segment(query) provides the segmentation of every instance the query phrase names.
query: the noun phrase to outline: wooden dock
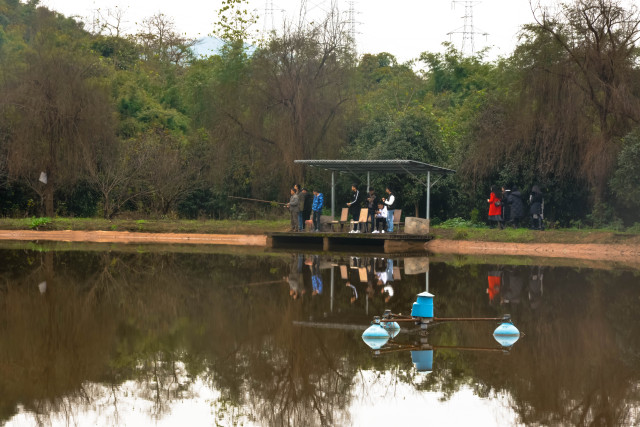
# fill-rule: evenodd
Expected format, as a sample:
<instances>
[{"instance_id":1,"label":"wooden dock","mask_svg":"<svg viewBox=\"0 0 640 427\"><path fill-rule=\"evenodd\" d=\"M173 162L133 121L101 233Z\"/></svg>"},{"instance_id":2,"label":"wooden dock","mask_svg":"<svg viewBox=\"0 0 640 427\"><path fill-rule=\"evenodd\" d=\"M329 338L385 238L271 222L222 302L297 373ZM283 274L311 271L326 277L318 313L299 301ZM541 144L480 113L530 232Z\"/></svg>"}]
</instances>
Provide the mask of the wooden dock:
<instances>
[{"instance_id":1,"label":"wooden dock","mask_svg":"<svg viewBox=\"0 0 640 427\"><path fill-rule=\"evenodd\" d=\"M319 232L275 232L267 234L267 246L274 248L299 249L328 252L351 251L367 251L389 253L401 253L424 252L426 243L432 239L433 235L413 235L401 233L376 234L364 233Z\"/></svg>"}]
</instances>

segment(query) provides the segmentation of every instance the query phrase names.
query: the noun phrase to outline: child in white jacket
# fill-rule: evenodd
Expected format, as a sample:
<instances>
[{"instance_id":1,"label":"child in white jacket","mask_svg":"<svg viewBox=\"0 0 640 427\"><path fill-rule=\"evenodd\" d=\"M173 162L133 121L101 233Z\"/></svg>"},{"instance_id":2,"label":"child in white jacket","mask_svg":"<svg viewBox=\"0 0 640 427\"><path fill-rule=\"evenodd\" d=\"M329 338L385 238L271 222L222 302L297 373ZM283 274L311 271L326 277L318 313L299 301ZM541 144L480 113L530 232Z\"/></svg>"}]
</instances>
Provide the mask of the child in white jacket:
<instances>
[{"instance_id":1,"label":"child in white jacket","mask_svg":"<svg viewBox=\"0 0 640 427\"><path fill-rule=\"evenodd\" d=\"M376 218L376 230L373 231L373 233L384 233L386 228L387 222L387 215L388 211L386 206L381 201L378 205L378 209L375 216ZM382 225L382 227L379 226Z\"/></svg>"}]
</instances>

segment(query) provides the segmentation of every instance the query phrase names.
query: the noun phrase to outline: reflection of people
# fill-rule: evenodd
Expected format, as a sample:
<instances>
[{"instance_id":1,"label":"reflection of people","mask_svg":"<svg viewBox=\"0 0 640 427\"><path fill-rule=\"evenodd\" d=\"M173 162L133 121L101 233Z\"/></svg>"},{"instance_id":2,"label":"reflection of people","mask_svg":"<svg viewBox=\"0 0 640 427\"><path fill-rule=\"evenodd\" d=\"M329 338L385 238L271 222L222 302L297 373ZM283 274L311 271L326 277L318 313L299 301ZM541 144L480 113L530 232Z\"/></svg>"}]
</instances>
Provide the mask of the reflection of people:
<instances>
[{"instance_id":1,"label":"reflection of people","mask_svg":"<svg viewBox=\"0 0 640 427\"><path fill-rule=\"evenodd\" d=\"M312 275L312 289L313 287L312 295L318 295L322 294L323 288L323 283L320 272L319 265L319 257L314 254L311 267Z\"/></svg>"},{"instance_id":2,"label":"reflection of people","mask_svg":"<svg viewBox=\"0 0 640 427\"><path fill-rule=\"evenodd\" d=\"M523 279L517 272L513 271L507 273L507 279L503 287L503 291L501 293L501 304L519 304L521 301L521 296L524 284Z\"/></svg>"},{"instance_id":3,"label":"reflection of people","mask_svg":"<svg viewBox=\"0 0 640 427\"><path fill-rule=\"evenodd\" d=\"M347 281L346 286L351 288L353 292L353 296L350 298L350 302L353 303L358 299L358 295L357 290L354 285L352 285L349 281L348 283Z\"/></svg>"},{"instance_id":4,"label":"reflection of people","mask_svg":"<svg viewBox=\"0 0 640 427\"><path fill-rule=\"evenodd\" d=\"M282 279L287 281L290 287L290 296L295 300L300 296L304 295L305 291L304 286L302 273L303 259L302 255L297 255L295 260L291 267L291 270L289 276Z\"/></svg>"},{"instance_id":5,"label":"reflection of people","mask_svg":"<svg viewBox=\"0 0 640 427\"><path fill-rule=\"evenodd\" d=\"M528 295L530 303L532 309L537 309L540 304L542 298L543 290L543 273L541 265L536 267L531 267L530 275L529 280L529 286Z\"/></svg>"},{"instance_id":6,"label":"reflection of people","mask_svg":"<svg viewBox=\"0 0 640 427\"><path fill-rule=\"evenodd\" d=\"M385 285L381 292L384 294L385 292L387 295L385 298L385 302L389 302L389 300L393 297L394 293L393 287L390 285Z\"/></svg>"},{"instance_id":7,"label":"reflection of people","mask_svg":"<svg viewBox=\"0 0 640 427\"><path fill-rule=\"evenodd\" d=\"M394 281L394 277L393 279L394 274L393 267L394 269L393 260L394 259L388 258L387 261L387 265L386 269L387 277L388 281Z\"/></svg>"},{"instance_id":8,"label":"reflection of people","mask_svg":"<svg viewBox=\"0 0 640 427\"><path fill-rule=\"evenodd\" d=\"M502 282L502 271L490 271L488 274L488 284L487 293L489 297L489 302L493 302L498 295L500 294L500 290Z\"/></svg>"}]
</instances>

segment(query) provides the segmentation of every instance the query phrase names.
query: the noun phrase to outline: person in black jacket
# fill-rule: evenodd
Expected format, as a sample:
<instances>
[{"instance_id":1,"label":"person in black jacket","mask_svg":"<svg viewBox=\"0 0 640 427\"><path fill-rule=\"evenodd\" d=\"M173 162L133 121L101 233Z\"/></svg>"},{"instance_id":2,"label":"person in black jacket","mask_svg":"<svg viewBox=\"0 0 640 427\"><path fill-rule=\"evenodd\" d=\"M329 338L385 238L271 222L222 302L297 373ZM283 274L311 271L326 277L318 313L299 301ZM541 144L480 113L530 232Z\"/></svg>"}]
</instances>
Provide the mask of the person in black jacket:
<instances>
[{"instance_id":1,"label":"person in black jacket","mask_svg":"<svg viewBox=\"0 0 640 427\"><path fill-rule=\"evenodd\" d=\"M510 221L516 229L520 226L520 221L524 216L524 204L522 200L522 196L517 186L513 186L511 193L507 202L510 208Z\"/></svg>"},{"instance_id":2,"label":"person in black jacket","mask_svg":"<svg viewBox=\"0 0 640 427\"><path fill-rule=\"evenodd\" d=\"M310 220L311 216L313 202L314 196L309 192L308 192L307 188L302 188L302 194L300 197L301 199L304 198L304 203L302 208L303 216L303 222L302 224L304 229L306 225L306 221Z\"/></svg>"},{"instance_id":3,"label":"person in black jacket","mask_svg":"<svg viewBox=\"0 0 640 427\"><path fill-rule=\"evenodd\" d=\"M502 198L501 196L502 204L502 228L504 228L506 224L510 222L510 205L508 204L508 200L511 193L510 189L504 186L502 188Z\"/></svg>"},{"instance_id":4,"label":"person in black jacket","mask_svg":"<svg viewBox=\"0 0 640 427\"><path fill-rule=\"evenodd\" d=\"M358 221L360 213L360 206L361 202L358 189L356 184L352 184L351 188L352 194L351 201L347 203L349 209L349 213L351 214L353 221ZM359 223L355 222L354 229L350 232L358 233L360 232L359 227Z\"/></svg>"},{"instance_id":5,"label":"person in black jacket","mask_svg":"<svg viewBox=\"0 0 640 427\"><path fill-rule=\"evenodd\" d=\"M366 199L367 203L368 213L367 221L370 225L370 232L373 232L376 228L375 219L377 204L377 197L373 188L369 188L369 193Z\"/></svg>"},{"instance_id":6,"label":"person in black jacket","mask_svg":"<svg viewBox=\"0 0 640 427\"><path fill-rule=\"evenodd\" d=\"M531 224L531 228L535 230L542 230L543 228L542 222L543 208L543 195L538 185L534 185L531 191L529 199L530 207L530 212L532 220Z\"/></svg>"}]
</instances>

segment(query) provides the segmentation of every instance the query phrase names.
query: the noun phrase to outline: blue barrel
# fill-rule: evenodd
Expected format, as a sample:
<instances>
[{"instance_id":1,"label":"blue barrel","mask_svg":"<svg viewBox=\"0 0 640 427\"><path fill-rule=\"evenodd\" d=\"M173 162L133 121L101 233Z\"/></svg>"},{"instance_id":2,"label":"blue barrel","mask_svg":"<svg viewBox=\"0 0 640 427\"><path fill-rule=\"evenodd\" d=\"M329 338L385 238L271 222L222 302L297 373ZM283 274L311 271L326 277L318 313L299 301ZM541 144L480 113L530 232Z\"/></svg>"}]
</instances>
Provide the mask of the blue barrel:
<instances>
[{"instance_id":1,"label":"blue barrel","mask_svg":"<svg viewBox=\"0 0 640 427\"><path fill-rule=\"evenodd\" d=\"M433 363L433 350L423 350L419 351L411 351L412 361L417 371L422 372L431 372Z\"/></svg>"},{"instance_id":2,"label":"blue barrel","mask_svg":"<svg viewBox=\"0 0 640 427\"><path fill-rule=\"evenodd\" d=\"M434 301L433 303L434 296L428 292L423 292L417 295L417 301L413 303L411 314L413 317L430 318L434 318Z\"/></svg>"}]
</instances>

